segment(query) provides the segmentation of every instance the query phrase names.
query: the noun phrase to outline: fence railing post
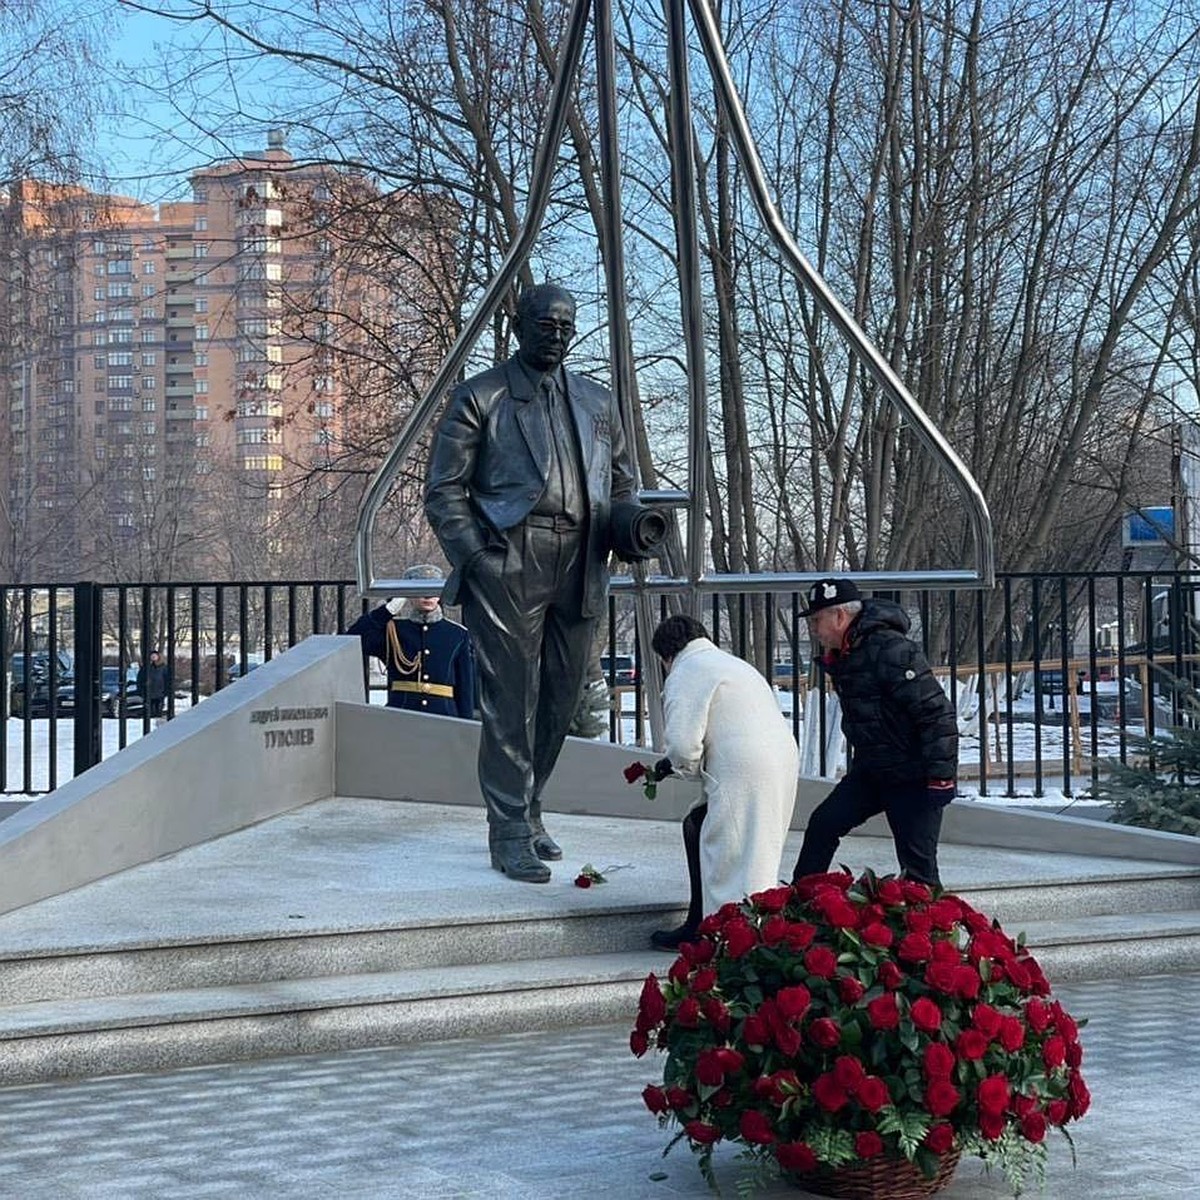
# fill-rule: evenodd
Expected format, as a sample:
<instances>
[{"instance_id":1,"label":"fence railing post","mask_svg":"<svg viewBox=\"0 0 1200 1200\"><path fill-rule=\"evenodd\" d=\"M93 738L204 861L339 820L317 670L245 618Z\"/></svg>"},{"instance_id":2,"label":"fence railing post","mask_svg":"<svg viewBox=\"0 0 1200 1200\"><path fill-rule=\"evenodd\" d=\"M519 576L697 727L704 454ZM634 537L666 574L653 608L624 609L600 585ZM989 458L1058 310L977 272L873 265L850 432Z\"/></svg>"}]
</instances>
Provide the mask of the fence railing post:
<instances>
[{"instance_id":1,"label":"fence railing post","mask_svg":"<svg viewBox=\"0 0 1200 1200\"><path fill-rule=\"evenodd\" d=\"M74 775L78 776L101 761L100 664L102 647L100 585L90 582L78 582L74 586L75 658L74 758Z\"/></svg>"}]
</instances>

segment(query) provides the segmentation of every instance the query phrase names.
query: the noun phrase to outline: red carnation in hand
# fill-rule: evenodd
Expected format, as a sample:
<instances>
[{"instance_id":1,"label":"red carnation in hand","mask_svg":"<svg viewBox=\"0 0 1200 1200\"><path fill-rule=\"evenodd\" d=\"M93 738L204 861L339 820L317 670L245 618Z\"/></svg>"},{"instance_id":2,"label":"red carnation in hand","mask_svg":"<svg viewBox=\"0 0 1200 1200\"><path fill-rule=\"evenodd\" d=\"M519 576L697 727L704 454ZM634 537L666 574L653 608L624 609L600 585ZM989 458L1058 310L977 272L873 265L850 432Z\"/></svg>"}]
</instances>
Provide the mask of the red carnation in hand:
<instances>
[{"instance_id":1,"label":"red carnation in hand","mask_svg":"<svg viewBox=\"0 0 1200 1200\"><path fill-rule=\"evenodd\" d=\"M920 997L911 1005L910 1016L915 1026L924 1032L933 1033L940 1028L942 1020L942 1012L936 1003L927 997Z\"/></svg>"},{"instance_id":2,"label":"red carnation in hand","mask_svg":"<svg viewBox=\"0 0 1200 1200\"><path fill-rule=\"evenodd\" d=\"M803 1142L792 1142L777 1145L775 1149L776 1159L782 1169L802 1173L810 1172L816 1169L817 1161L815 1154L809 1145Z\"/></svg>"},{"instance_id":3,"label":"red carnation in hand","mask_svg":"<svg viewBox=\"0 0 1200 1200\"><path fill-rule=\"evenodd\" d=\"M885 1147L882 1138L873 1131L864 1131L857 1134L855 1140L855 1151L857 1156L862 1159L870 1159L881 1155Z\"/></svg>"},{"instance_id":4,"label":"red carnation in hand","mask_svg":"<svg viewBox=\"0 0 1200 1200\"><path fill-rule=\"evenodd\" d=\"M893 1029L898 1026L900 1017L898 1005L894 994L888 993L870 1002L867 1007L868 1018L875 1029L884 1030Z\"/></svg>"},{"instance_id":5,"label":"red carnation in hand","mask_svg":"<svg viewBox=\"0 0 1200 1200\"><path fill-rule=\"evenodd\" d=\"M776 1139L769 1118L761 1112L756 1110L747 1110L742 1115L739 1122L739 1131L741 1135L747 1142L765 1145L773 1143Z\"/></svg>"},{"instance_id":6,"label":"red carnation in hand","mask_svg":"<svg viewBox=\"0 0 1200 1200\"><path fill-rule=\"evenodd\" d=\"M698 1120L691 1120L684 1125L684 1131L691 1140L702 1145L710 1145L718 1141L721 1135L719 1129L705 1122Z\"/></svg>"}]
</instances>

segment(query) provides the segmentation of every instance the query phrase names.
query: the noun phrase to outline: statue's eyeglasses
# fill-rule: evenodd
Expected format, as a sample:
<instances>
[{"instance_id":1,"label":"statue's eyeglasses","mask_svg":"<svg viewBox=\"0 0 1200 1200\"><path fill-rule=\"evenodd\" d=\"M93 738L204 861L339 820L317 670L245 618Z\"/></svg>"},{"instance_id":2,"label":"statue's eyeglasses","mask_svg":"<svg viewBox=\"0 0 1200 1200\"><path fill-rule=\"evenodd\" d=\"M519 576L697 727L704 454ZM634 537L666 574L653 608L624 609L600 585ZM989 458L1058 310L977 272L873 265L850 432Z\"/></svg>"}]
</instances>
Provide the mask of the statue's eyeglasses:
<instances>
[{"instance_id":1,"label":"statue's eyeglasses","mask_svg":"<svg viewBox=\"0 0 1200 1200\"><path fill-rule=\"evenodd\" d=\"M568 337L574 334L575 330L575 326L573 322L569 321L558 321L549 318L537 320L536 325L545 333L559 332Z\"/></svg>"}]
</instances>

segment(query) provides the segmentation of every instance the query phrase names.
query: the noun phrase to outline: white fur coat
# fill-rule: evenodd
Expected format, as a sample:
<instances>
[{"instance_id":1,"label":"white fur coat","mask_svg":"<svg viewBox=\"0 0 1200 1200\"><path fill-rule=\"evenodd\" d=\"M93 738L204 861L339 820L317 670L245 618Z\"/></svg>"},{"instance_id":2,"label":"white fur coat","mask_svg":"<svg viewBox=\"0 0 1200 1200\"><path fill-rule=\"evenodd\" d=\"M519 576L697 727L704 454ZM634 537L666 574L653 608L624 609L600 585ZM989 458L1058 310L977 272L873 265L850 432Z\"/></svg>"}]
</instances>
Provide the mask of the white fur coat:
<instances>
[{"instance_id":1,"label":"white fur coat","mask_svg":"<svg viewBox=\"0 0 1200 1200\"><path fill-rule=\"evenodd\" d=\"M708 812L701 829L701 867L705 913L713 912L723 904L779 884L781 853L794 806L799 762L798 748L769 684L754 667L703 638L691 641L675 658L664 687L666 753L681 775L701 778Z\"/></svg>"}]
</instances>

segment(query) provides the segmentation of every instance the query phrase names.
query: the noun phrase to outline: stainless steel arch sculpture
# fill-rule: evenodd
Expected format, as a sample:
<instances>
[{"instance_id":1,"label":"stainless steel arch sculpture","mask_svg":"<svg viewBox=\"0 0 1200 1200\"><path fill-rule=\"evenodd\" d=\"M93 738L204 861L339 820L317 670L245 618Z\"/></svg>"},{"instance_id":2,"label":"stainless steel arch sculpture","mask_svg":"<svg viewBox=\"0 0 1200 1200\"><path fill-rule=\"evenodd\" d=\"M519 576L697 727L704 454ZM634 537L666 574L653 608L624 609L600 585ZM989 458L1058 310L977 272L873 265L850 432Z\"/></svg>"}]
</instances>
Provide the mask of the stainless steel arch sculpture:
<instances>
[{"instance_id":1,"label":"stainless steel arch sculpture","mask_svg":"<svg viewBox=\"0 0 1200 1200\"><path fill-rule=\"evenodd\" d=\"M994 547L992 525L983 494L967 468L793 241L769 192L764 170L730 71L717 24L707 0L666 0L670 96L671 170L676 199L676 235L681 275L682 321L689 381L689 474L687 491L642 493L643 501L687 508L686 577L646 576L612 580L614 589L637 591L639 630L648 634L652 619L650 593L683 592L696 601L701 594L722 591L774 592L792 590L826 573L704 574L705 483L704 432L707 422L700 270L685 9L690 9L695 30L730 126L734 147L762 221L786 264L846 340L861 366L869 372L958 490L972 529L975 549L974 569L853 573L860 584L898 588L934 585L946 588L989 588L994 581ZM575 0L568 18L546 120L536 153L526 221L427 391L409 417L365 494L355 538L359 590L373 596L416 594L421 584L375 577L371 539L375 517L400 469L462 368L469 351L511 285L542 224L573 83L581 60L590 12L594 17L599 105L599 137L604 216L603 237L609 331L626 329L619 146L616 121L615 47L610 0ZM612 382L627 431L632 431L632 359L627 338L609 335Z\"/></svg>"}]
</instances>

